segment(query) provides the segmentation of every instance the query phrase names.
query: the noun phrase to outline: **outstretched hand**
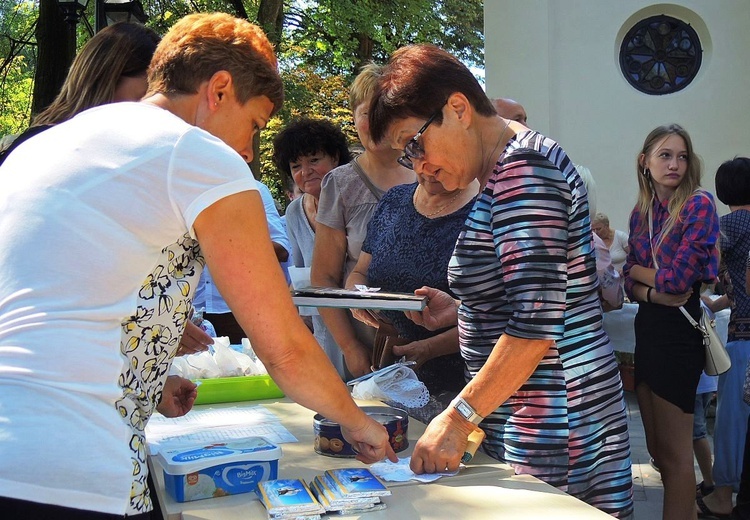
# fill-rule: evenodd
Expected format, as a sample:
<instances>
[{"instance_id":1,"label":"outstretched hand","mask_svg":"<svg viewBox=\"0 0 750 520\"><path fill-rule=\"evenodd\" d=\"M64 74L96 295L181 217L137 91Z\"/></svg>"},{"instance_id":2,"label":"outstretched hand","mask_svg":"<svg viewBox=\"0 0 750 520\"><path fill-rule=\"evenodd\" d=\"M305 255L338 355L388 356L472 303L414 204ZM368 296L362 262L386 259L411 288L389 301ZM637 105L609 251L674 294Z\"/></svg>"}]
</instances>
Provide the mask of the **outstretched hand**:
<instances>
[{"instance_id":1,"label":"outstretched hand","mask_svg":"<svg viewBox=\"0 0 750 520\"><path fill-rule=\"evenodd\" d=\"M473 425L467 421L457 418L456 412L449 409L444 411L430 422L421 438L417 442L410 461L410 467L414 473L419 474L458 470L462 457L466 450L469 435L473 430Z\"/></svg>"},{"instance_id":2,"label":"outstretched hand","mask_svg":"<svg viewBox=\"0 0 750 520\"><path fill-rule=\"evenodd\" d=\"M424 327L429 330L436 330L447 327L455 326L457 323L457 301L449 294L437 289L425 286L415 291L415 295L427 296L429 302L423 311L405 311L406 316L416 324Z\"/></svg>"},{"instance_id":3,"label":"outstretched hand","mask_svg":"<svg viewBox=\"0 0 750 520\"><path fill-rule=\"evenodd\" d=\"M418 340L402 345L393 345L393 354L398 359L405 355L407 361L412 361L417 364L412 368L416 369L420 368L425 362L433 358L430 348L429 340L425 339L426 340Z\"/></svg>"},{"instance_id":4,"label":"outstretched hand","mask_svg":"<svg viewBox=\"0 0 750 520\"><path fill-rule=\"evenodd\" d=\"M357 454L356 459L362 462L368 464L380 461L387 458L392 462L398 462L398 458L389 442L389 434L385 427L370 417L367 417L366 421L363 426L357 429L350 429L342 427L342 433L345 439L350 443Z\"/></svg>"}]
</instances>

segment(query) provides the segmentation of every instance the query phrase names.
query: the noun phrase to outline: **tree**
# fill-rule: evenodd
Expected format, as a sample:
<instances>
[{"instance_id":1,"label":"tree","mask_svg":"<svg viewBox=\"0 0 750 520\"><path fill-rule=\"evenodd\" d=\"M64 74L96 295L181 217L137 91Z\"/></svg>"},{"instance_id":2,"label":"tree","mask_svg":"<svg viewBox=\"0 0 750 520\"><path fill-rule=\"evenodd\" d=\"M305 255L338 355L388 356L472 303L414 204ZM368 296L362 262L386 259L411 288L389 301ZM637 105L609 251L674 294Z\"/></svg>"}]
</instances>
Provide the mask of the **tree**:
<instances>
[{"instance_id":1,"label":"tree","mask_svg":"<svg viewBox=\"0 0 750 520\"><path fill-rule=\"evenodd\" d=\"M271 43L278 49L279 39L281 36L281 25L283 21L283 5L282 0L260 0L257 16L257 23L266 33ZM253 142L253 159L250 164L251 168L257 178L260 178L261 171L260 164L260 133L256 133ZM241 4L241 0L234 0L237 2ZM247 12L244 16L247 17Z\"/></svg>"},{"instance_id":2,"label":"tree","mask_svg":"<svg viewBox=\"0 0 750 520\"><path fill-rule=\"evenodd\" d=\"M483 2L476 0L412 0L408 2L393 0L321 0L292 3L286 15L284 45L280 52L293 63L300 63L310 66L323 73L353 75L366 61L384 62L393 51L406 44L428 42L439 45L470 65L483 65Z\"/></svg>"},{"instance_id":3,"label":"tree","mask_svg":"<svg viewBox=\"0 0 750 520\"><path fill-rule=\"evenodd\" d=\"M420 42L433 42L454 54L469 65L483 65L483 2L479 0L347 0L152 0L142 0L152 28L163 34L179 18L193 12L224 11L255 22L262 27L276 47L286 91L285 107L269 124L256 144L253 171L267 183L279 200L283 200L281 182L271 162L271 142L276 133L291 119L300 115L329 118L341 126L355 144L356 137L348 104L348 85L362 64L368 61L384 62L391 53L402 45ZM64 53L70 51L62 41L71 38L55 0L0 0L0 51L13 47L14 58L0 62L0 102L3 109L0 125L1 133L17 132L28 125L28 101L24 105L23 97L30 87L34 69L37 74L34 82L33 111L37 112L52 100L63 80L70 62ZM39 6L35 38L28 30L37 19L28 15L25 24L6 24L14 6ZM79 45L84 43L86 34L79 23ZM93 16L94 2L90 2L88 17ZM38 66L34 50L38 43Z\"/></svg>"},{"instance_id":4,"label":"tree","mask_svg":"<svg viewBox=\"0 0 750 520\"><path fill-rule=\"evenodd\" d=\"M30 113L33 72L36 68L36 59L35 48L32 44L36 24L37 14L32 2L15 2L11 0L0 0L0 136L17 133L24 129Z\"/></svg>"},{"instance_id":5,"label":"tree","mask_svg":"<svg viewBox=\"0 0 750 520\"><path fill-rule=\"evenodd\" d=\"M36 28L36 38L38 45L38 58L34 81L34 87L32 109L32 114L38 114L52 102L60 90L75 55L76 34L75 25L64 21L64 18L56 0L39 0L39 16Z\"/></svg>"}]
</instances>

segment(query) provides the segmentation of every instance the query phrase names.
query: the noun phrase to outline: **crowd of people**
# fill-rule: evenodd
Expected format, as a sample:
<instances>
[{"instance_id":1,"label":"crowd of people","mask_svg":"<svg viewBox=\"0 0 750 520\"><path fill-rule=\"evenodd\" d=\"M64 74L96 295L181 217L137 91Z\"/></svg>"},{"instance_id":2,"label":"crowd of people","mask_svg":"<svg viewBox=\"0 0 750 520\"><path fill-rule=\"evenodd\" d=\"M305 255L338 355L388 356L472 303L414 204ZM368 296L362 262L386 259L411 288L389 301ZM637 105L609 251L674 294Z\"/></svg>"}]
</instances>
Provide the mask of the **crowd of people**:
<instances>
[{"instance_id":1,"label":"crowd of people","mask_svg":"<svg viewBox=\"0 0 750 520\"><path fill-rule=\"evenodd\" d=\"M145 426L155 409L171 418L189 413L198 392L195 383L168 373L173 357L205 348L212 340L190 323L195 308L203 308L219 333L235 343L246 336L285 395L339 423L363 463L396 458L384 427L362 412L343 383L371 371L374 333L385 322L399 333L394 355L415 362L415 372L441 404L412 452L411 467L417 474L457 469L476 425L485 431L484 451L521 474L530 474L620 519L633 514L633 486L625 401L616 360L601 315L622 305L624 291L639 307L635 322L636 393L650 453L665 483L663 518L686 519L701 514L750 519L750 382L745 370L750 360L750 159L737 158L721 165L716 176L716 194L732 211L720 219L712 195L701 187L701 164L687 131L675 123L651 130L636 158L637 198L626 233L611 228L608 216L595 211L595 183L588 169L575 163L556 141L528 127L526 110L512 98L489 99L471 71L452 55L431 44L400 47L384 65L366 64L351 85L349 104L362 151L354 155L342 130L321 116L291 120L273 139L274 165L300 192L281 219L267 189L249 171L254 137L280 109L285 97L273 47L258 26L223 13L184 16L163 38L137 24L119 24L98 33L79 53L60 96L1 157L0 235L0 510L19 518L149 518L152 505L146 460ZM293 306L282 264L309 269L312 285L351 288L359 284L427 296L423 312L380 312L321 308L307 325ZM702 286L719 281L726 295L703 302L713 310L731 306L728 346L733 367L719 378L713 466L701 417L713 392L698 386L706 359L702 339L680 310L700 319ZM695 484L693 447L705 480ZM732 492L740 490L733 512Z\"/></svg>"}]
</instances>

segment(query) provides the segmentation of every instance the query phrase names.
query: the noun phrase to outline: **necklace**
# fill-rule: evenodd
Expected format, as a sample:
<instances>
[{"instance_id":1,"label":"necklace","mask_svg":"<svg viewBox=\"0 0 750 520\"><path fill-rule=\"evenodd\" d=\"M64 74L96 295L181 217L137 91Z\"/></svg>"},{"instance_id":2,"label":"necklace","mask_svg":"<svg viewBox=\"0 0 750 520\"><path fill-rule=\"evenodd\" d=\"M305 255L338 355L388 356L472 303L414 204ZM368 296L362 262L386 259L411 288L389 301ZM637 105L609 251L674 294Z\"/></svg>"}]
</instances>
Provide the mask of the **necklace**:
<instances>
[{"instance_id":1,"label":"necklace","mask_svg":"<svg viewBox=\"0 0 750 520\"><path fill-rule=\"evenodd\" d=\"M505 124L493 149L490 153L488 157L488 162L482 173L481 172L482 177L476 177L481 181L486 181L491 173L491 171L488 171L493 159L497 159L495 153L503 140L504 135L509 126L511 120L507 119ZM483 185L486 182L479 182Z\"/></svg>"},{"instance_id":2,"label":"necklace","mask_svg":"<svg viewBox=\"0 0 750 520\"><path fill-rule=\"evenodd\" d=\"M457 189L453 197L435 211L431 213L422 215L426 217L430 218L437 215L441 213L450 206L453 205L452 204L464 190L462 189ZM415 191L414 206L418 211L417 205L417 201L418 197ZM421 186L417 188L421 190Z\"/></svg>"}]
</instances>

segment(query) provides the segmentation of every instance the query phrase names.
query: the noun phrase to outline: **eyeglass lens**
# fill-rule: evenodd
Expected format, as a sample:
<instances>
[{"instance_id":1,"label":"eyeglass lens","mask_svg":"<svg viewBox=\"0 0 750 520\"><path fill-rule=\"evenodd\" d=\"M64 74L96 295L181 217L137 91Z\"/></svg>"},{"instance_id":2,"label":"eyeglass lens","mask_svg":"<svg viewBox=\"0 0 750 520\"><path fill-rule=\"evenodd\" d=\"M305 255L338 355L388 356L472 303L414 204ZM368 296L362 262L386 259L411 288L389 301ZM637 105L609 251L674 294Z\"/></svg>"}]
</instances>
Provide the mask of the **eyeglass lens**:
<instances>
[{"instance_id":1,"label":"eyeglass lens","mask_svg":"<svg viewBox=\"0 0 750 520\"><path fill-rule=\"evenodd\" d=\"M418 140L429 126L442 111L442 107L431 116L414 136L408 141L403 150L402 156L397 159L398 163L407 168L413 170L413 159L423 159L425 152Z\"/></svg>"}]
</instances>

